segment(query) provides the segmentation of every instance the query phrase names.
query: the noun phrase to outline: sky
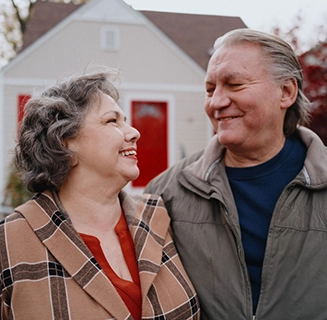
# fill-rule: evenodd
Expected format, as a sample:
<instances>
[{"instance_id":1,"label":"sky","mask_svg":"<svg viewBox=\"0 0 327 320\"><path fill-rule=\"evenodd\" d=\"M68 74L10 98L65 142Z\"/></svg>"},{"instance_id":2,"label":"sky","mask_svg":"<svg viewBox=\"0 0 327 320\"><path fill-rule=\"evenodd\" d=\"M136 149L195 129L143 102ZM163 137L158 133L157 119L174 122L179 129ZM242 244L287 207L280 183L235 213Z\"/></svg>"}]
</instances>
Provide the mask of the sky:
<instances>
[{"instance_id":1,"label":"sky","mask_svg":"<svg viewBox=\"0 0 327 320\"><path fill-rule=\"evenodd\" d=\"M311 46L320 40L325 40L327 36L327 0L169 0L123 0L137 10L147 10L201 14L205 14L229 16L239 16L249 28L267 32L272 32L273 28L277 26L281 28L281 30L285 32L295 25L299 14L302 18L301 27L298 33L298 37L304 45ZM318 36L318 26L325 25L325 31L321 37Z\"/></svg>"}]
</instances>

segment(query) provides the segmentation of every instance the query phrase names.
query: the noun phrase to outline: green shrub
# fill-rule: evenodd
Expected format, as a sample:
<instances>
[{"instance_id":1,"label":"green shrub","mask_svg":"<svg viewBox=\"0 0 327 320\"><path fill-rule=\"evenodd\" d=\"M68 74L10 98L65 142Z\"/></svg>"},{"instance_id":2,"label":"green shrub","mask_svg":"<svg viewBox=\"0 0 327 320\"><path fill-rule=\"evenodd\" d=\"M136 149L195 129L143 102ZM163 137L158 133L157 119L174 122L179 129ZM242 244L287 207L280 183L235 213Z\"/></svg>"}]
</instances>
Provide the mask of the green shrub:
<instances>
[{"instance_id":1,"label":"green shrub","mask_svg":"<svg viewBox=\"0 0 327 320\"><path fill-rule=\"evenodd\" d=\"M6 187L4 193L4 205L7 206L14 208L25 202L30 199L32 195L23 185L20 180L19 175L15 166L13 162L12 162L10 166L10 171Z\"/></svg>"}]
</instances>

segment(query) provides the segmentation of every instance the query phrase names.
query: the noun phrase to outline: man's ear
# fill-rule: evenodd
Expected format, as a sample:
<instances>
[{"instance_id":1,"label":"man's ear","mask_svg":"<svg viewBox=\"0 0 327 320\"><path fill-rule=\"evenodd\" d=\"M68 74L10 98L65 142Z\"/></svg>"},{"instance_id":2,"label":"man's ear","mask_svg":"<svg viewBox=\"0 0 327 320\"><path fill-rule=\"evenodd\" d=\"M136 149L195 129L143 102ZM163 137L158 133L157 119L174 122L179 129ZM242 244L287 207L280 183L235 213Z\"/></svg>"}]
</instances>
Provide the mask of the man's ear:
<instances>
[{"instance_id":1,"label":"man's ear","mask_svg":"<svg viewBox=\"0 0 327 320\"><path fill-rule=\"evenodd\" d=\"M297 97L298 93L298 87L296 79L292 78L290 79L288 79L285 83L281 85L282 94L281 103L281 107L282 109L286 109L290 107L295 101Z\"/></svg>"}]
</instances>

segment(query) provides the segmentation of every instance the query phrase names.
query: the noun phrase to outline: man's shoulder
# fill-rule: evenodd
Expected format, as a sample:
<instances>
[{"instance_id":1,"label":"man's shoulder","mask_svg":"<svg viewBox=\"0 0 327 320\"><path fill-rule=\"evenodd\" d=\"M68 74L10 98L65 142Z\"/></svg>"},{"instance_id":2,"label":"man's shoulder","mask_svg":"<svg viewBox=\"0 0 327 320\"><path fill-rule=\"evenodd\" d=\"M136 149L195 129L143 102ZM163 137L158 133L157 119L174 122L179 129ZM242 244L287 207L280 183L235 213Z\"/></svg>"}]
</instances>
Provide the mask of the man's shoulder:
<instances>
[{"instance_id":1,"label":"man's shoulder","mask_svg":"<svg viewBox=\"0 0 327 320\"><path fill-rule=\"evenodd\" d=\"M161 195L165 189L172 187L177 181L177 175L186 167L198 160L203 154L203 150L192 154L192 155L181 160L171 167L167 169L152 180L150 181L145 190L145 193L150 193L157 194Z\"/></svg>"},{"instance_id":2,"label":"man's shoulder","mask_svg":"<svg viewBox=\"0 0 327 320\"><path fill-rule=\"evenodd\" d=\"M183 170L186 167L190 165L196 161L203 155L204 151L205 150L201 150L179 161L174 165L170 168L163 172L162 175L166 174L169 172L174 172L176 173Z\"/></svg>"}]
</instances>

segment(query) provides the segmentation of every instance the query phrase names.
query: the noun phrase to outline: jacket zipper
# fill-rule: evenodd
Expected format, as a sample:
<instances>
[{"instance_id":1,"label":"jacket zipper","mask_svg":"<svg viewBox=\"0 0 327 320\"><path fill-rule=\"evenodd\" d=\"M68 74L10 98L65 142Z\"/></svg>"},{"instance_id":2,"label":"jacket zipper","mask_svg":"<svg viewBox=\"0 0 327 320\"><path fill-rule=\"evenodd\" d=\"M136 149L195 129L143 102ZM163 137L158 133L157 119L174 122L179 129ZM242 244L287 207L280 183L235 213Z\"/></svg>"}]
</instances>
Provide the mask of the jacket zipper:
<instances>
[{"instance_id":1,"label":"jacket zipper","mask_svg":"<svg viewBox=\"0 0 327 320\"><path fill-rule=\"evenodd\" d=\"M252 310L252 292L251 285L245 260L244 253L243 249L242 248L241 240L238 235L234 227L229 218L229 215L225 205L222 202L221 204L223 207L223 211L225 214L226 221L232 233L233 233L237 248L237 250L243 272L245 275L246 282L247 285L250 289L250 306L251 304L250 310ZM252 320L256 320L256 316L252 314Z\"/></svg>"},{"instance_id":2,"label":"jacket zipper","mask_svg":"<svg viewBox=\"0 0 327 320\"><path fill-rule=\"evenodd\" d=\"M268 234L265 251L264 260L262 268L262 276L264 276L266 272L265 261L267 252L266 251L268 247L268 243L271 241L271 237L269 236L271 228L272 222L273 224L273 219L275 219L276 213L276 209L280 201L280 199L286 192L287 194L288 195L284 198L288 198L289 194L290 194L292 189L296 183L295 184L293 180L290 184L285 187L276 203L275 209L272 214L272 217L270 223ZM252 320L257 320L256 315L254 315ZM283 211L282 209L283 205L281 205L279 211L279 212ZM259 306L261 297L259 297L258 306ZM262 285L264 282L264 277L262 277Z\"/></svg>"}]
</instances>

